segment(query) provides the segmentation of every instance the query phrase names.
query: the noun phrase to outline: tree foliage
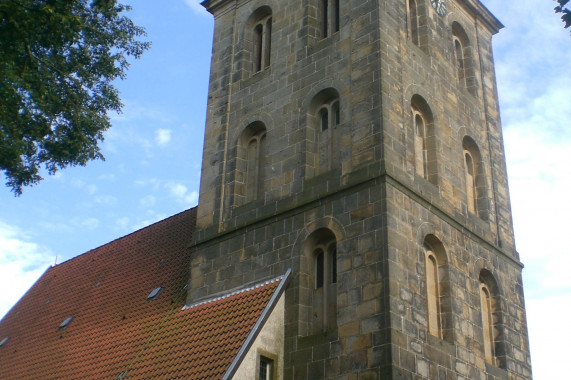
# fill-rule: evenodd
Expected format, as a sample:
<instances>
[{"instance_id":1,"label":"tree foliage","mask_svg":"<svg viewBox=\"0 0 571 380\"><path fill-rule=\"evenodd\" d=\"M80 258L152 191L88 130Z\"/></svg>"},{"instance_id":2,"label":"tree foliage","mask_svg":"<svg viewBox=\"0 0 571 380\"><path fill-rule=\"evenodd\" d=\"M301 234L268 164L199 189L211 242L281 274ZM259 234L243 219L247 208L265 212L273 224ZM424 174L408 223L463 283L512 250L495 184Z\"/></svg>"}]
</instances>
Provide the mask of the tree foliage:
<instances>
[{"instance_id":1,"label":"tree foliage","mask_svg":"<svg viewBox=\"0 0 571 380\"><path fill-rule=\"evenodd\" d=\"M571 24L571 12L568 8L564 7L569 3L570 0L556 0L559 5L555 7L555 12L557 13L561 13L561 19L565 25L564 24L564 28L568 28Z\"/></svg>"},{"instance_id":2,"label":"tree foliage","mask_svg":"<svg viewBox=\"0 0 571 380\"><path fill-rule=\"evenodd\" d=\"M137 40L146 33L123 14L131 8L110 0L0 0L0 168L7 180L6 184L19 196L24 186L35 184L42 180L40 169L45 168L50 175L68 166L84 165L91 160L104 158L98 145L103 139L103 132L110 127L109 111L119 112L122 106L117 89L112 84L113 80L125 77L128 66L127 56L139 57L151 44Z\"/></svg>"}]
</instances>

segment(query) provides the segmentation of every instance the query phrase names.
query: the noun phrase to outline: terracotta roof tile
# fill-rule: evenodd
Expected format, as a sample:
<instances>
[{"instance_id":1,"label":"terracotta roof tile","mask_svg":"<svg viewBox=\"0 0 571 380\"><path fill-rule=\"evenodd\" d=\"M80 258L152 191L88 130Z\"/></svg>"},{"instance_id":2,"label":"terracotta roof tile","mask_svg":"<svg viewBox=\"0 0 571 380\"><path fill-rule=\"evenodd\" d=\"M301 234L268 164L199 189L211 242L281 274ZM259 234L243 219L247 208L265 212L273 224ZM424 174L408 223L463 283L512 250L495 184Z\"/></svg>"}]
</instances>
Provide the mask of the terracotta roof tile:
<instances>
[{"instance_id":1,"label":"terracotta roof tile","mask_svg":"<svg viewBox=\"0 0 571 380\"><path fill-rule=\"evenodd\" d=\"M37 282L0 322L0 340L7 336L11 338L0 350L0 379L40 378L47 379L85 379L102 378L115 379L121 372L129 370L124 378L157 378L217 379L222 377L263 311L278 285L275 281L188 308L183 311L190 260L188 247L195 227L196 209L193 208L121 238L47 270ZM148 294L159 285L163 288L155 299L147 301ZM59 329L60 324L68 317L74 317L67 327Z\"/></svg>"}]
</instances>

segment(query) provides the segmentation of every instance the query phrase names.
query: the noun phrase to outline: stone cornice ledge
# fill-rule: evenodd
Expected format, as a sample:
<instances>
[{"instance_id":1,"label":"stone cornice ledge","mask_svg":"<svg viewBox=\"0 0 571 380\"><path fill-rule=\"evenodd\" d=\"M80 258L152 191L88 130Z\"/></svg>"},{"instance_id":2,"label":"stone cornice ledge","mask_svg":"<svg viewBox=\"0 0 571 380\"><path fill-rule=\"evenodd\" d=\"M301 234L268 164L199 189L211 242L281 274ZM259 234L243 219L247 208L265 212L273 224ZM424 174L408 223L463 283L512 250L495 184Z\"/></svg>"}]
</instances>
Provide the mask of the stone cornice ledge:
<instances>
[{"instance_id":1,"label":"stone cornice ledge","mask_svg":"<svg viewBox=\"0 0 571 380\"><path fill-rule=\"evenodd\" d=\"M456 229L476 240L481 244L489 249L497 252L510 261L523 269L524 266L522 262L515 258L502 248L491 243L486 239L470 229L469 229L453 216L438 207L409 187L387 173L385 175L387 183L397 188L401 191L436 215Z\"/></svg>"},{"instance_id":2,"label":"stone cornice ledge","mask_svg":"<svg viewBox=\"0 0 571 380\"><path fill-rule=\"evenodd\" d=\"M469 9L474 15L484 23L493 34L497 34L504 26L479 0L461 0L459 3Z\"/></svg>"},{"instance_id":3,"label":"stone cornice ledge","mask_svg":"<svg viewBox=\"0 0 571 380\"><path fill-rule=\"evenodd\" d=\"M216 16L216 13L226 5L230 3L235 3L235 1L229 0L205 0L201 2L201 4L208 12Z\"/></svg>"},{"instance_id":4,"label":"stone cornice ledge","mask_svg":"<svg viewBox=\"0 0 571 380\"><path fill-rule=\"evenodd\" d=\"M306 211L333 198L343 196L357 188L363 188L370 185L373 182L380 183L385 182L405 193L412 199L439 217L451 226L464 233L489 249L498 253L507 260L522 268L524 267L523 263L513 256L506 250L490 242L482 236L466 226L459 220L442 209L391 174L387 173L386 169L378 171L378 162L360 169L364 172L370 174L366 180L362 179L352 182L346 184L335 191L296 203L292 208L278 208L274 213L263 215L259 217L242 224L229 228L224 231L212 231L202 238L190 244L189 248L195 249L199 247L209 246L216 243L220 238L225 239L245 232L252 228L257 228L262 225L271 223L283 217L289 217Z\"/></svg>"}]
</instances>

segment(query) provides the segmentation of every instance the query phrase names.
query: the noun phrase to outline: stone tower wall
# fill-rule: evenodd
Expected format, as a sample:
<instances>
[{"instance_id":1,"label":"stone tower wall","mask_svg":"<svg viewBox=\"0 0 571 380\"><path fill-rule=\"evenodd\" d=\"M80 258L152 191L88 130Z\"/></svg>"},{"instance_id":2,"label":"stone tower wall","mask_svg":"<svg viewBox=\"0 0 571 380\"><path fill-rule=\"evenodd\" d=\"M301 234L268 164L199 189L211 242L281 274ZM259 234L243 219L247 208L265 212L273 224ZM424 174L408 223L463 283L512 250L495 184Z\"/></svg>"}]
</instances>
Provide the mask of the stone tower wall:
<instances>
[{"instance_id":1,"label":"stone tower wall","mask_svg":"<svg viewBox=\"0 0 571 380\"><path fill-rule=\"evenodd\" d=\"M193 247L188 303L284 273L290 267L294 276L286 292L285 379L417 379L531 378L529 351L521 277L522 266L515 249L490 38L502 26L477 0L447 1L448 12L440 17L426 1L418 1L426 16L418 45L411 40L406 2L398 0L340 1L340 30L320 38L319 1L212 0L204 4L216 17L196 243ZM307 242L324 230L336 240L336 311L334 323L316 334L313 298L315 260L306 249ZM438 247L441 316L439 336L430 332L427 302L426 242ZM338 99L340 119L333 127L334 135L328 170L321 169L316 120L320 103L332 105ZM493 360L486 360L480 289L482 280L493 279L493 317L496 353ZM270 64L257 72L251 67L255 54L252 33L258 22L266 28L268 17L272 17ZM415 138L415 114L418 110L429 122L426 143L431 146L425 175L421 174ZM247 186L247 140L254 136L265 144L255 189ZM475 146L480 161L476 177L478 197L471 211L463 156ZM462 86L457 77L454 44L459 24L471 73Z\"/></svg>"}]
</instances>

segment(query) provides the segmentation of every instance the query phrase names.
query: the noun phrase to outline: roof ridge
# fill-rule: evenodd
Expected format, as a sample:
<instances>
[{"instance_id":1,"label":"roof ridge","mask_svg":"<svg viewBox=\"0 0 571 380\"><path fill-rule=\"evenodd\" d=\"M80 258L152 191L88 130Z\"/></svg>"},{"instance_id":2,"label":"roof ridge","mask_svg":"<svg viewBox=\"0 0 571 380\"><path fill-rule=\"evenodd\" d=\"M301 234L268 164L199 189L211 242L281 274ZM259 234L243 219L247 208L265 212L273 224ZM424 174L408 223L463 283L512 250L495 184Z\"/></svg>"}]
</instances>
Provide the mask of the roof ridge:
<instances>
[{"instance_id":1,"label":"roof ridge","mask_svg":"<svg viewBox=\"0 0 571 380\"><path fill-rule=\"evenodd\" d=\"M280 276L270 279L263 281L259 283L236 290L225 294L200 301L193 303L189 305L184 305L181 310L186 310L194 308L205 304L214 302L231 297L232 296L239 294L259 288L270 284L276 282L282 281L285 275L280 275Z\"/></svg>"}]
</instances>

